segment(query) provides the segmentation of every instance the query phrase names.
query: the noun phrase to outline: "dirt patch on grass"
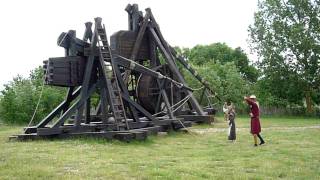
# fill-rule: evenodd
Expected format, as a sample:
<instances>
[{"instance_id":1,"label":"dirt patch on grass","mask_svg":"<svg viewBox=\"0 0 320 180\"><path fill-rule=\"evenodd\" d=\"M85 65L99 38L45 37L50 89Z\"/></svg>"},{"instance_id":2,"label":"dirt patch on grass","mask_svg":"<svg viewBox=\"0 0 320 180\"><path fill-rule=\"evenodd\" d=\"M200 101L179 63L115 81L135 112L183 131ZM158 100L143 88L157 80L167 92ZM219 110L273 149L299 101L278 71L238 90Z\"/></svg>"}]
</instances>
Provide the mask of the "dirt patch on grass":
<instances>
[{"instance_id":1,"label":"dirt patch on grass","mask_svg":"<svg viewBox=\"0 0 320 180\"><path fill-rule=\"evenodd\" d=\"M262 128L263 132L265 130L269 131L267 130L287 131L299 131L309 129L320 129L320 125L316 125L314 126L293 127L272 127ZM228 130L228 128L205 128L201 129L190 129L191 132L194 132L200 134L214 133L223 132L227 132ZM239 132L244 131L248 131L249 133L250 129L248 128L236 128L236 131Z\"/></svg>"}]
</instances>

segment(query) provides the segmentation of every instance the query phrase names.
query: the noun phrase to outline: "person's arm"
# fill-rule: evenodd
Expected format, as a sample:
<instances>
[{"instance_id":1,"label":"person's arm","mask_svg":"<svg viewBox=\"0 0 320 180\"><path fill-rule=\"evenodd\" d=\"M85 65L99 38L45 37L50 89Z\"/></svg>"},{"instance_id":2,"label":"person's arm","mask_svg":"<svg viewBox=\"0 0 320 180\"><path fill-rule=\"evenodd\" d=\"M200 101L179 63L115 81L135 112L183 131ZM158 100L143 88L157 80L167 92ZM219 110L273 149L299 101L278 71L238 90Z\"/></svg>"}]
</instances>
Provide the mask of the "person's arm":
<instances>
[{"instance_id":1,"label":"person's arm","mask_svg":"<svg viewBox=\"0 0 320 180\"><path fill-rule=\"evenodd\" d=\"M244 97L244 99L249 105L253 105L256 104L253 100L248 97Z\"/></svg>"},{"instance_id":2,"label":"person's arm","mask_svg":"<svg viewBox=\"0 0 320 180\"><path fill-rule=\"evenodd\" d=\"M226 105L226 102L223 107L223 112L226 113L227 113L228 109Z\"/></svg>"},{"instance_id":3,"label":"person's arm","mask_svg":"<svg viewBox=\"0 0 320 180\"><path fill-rule=\"evenodd\" d=\"M231 102L232 111L235 113L236 112L235 107L236 106L232 103Z\"/></svg>"},{"instance_id":4,"label":"person's arm","mask_svg":"<svg viewBox=\"0 0 320 180\"><path fill-rule=\"evenodd\" d=\"M248 104L252 106L256 106L256 104L253 100L248 97L244 97L244 99ZM253 113L251 112L249 113L250 117L254 117Z\"/></svg>"}]
</instances>

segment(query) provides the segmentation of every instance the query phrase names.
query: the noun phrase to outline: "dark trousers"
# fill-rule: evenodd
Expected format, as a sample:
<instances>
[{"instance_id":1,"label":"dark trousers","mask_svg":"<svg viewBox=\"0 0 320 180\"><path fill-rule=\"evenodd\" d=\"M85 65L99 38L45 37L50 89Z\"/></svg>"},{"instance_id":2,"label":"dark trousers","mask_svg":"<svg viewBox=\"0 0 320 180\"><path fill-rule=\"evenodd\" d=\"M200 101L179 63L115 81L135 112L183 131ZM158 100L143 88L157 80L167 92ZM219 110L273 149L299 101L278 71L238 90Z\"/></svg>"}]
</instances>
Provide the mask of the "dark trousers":
<instances>
[{"instance_id":1,"label":"dark trousers","mask_svg":"<svg viewBox=\"0 0 320 180\"><path fill-rule=\"evenodd\" d=\"M260 143L264 143L264 141L261 135L259 134L257 134L258 139L259 137Z\"/></svg>"}]
</instances>

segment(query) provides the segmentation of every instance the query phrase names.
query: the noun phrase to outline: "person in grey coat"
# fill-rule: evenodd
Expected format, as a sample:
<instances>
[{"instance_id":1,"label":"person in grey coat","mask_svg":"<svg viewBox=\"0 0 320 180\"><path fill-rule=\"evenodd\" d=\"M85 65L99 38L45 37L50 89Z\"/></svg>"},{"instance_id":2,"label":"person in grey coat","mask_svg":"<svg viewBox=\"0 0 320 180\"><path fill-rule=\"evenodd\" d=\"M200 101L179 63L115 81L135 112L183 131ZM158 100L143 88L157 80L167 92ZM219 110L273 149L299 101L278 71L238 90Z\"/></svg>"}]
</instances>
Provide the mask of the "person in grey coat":
<instances>
[{"instance_id":1,"label":"person in grey coat","mask_svg":"<svg viewBox=\"0 0 320 180\"><path fill-rule=\"evenodd\" d=\"M233 105L234 104L230 104L228 107L228 115L229 125L229 129L228 140L231 140L233 143L236 139L236 133L235 118L236 114L235 113L235 109Z\"/></svg>"}]
</instances>

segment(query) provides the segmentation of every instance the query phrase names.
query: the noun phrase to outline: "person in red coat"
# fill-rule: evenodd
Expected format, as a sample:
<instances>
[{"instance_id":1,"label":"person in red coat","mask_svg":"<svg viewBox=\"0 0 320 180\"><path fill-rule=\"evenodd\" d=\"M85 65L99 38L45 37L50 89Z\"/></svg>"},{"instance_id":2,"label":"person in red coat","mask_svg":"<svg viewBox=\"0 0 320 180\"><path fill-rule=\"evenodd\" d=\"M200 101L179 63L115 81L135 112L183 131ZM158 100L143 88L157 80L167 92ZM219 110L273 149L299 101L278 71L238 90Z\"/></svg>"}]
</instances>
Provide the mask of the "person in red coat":
<instances>
[{"instance_id":1,"label":"person in red coat","mask_svg":"<svg viewBox=\"0 0 320 180\"><path fill-rule=\"evenodd\" d=\"M256 96L254 95L249 96L251 97L244 97L244 99L248 104L250 107L251 126L251 134L253 135L254 139L254 146L257 146L257 136L260 140L260 145L264 144L265 142L261 136L260 134L261 130L261 127L259 118L260 114L259 109L259 105L257 101L256 100Z\"/></svg>"}]
</instances>

